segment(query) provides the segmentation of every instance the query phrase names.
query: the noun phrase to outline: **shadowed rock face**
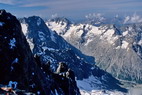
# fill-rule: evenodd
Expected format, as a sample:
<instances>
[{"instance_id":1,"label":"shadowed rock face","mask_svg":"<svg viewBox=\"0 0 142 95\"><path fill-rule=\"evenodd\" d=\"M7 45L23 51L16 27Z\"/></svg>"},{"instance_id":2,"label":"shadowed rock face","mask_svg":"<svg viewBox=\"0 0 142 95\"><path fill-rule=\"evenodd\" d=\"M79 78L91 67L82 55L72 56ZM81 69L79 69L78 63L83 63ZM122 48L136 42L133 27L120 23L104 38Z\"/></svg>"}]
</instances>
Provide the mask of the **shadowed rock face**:
<instances>
[{"instance_id":1,"label":"shadowed rock face","mask_svg":"<svg viewBox=\"0 0 142 95\"><path fill-rule=\"evenodd\" d=\"M0 31L0 43L1 41L0 48L0 77L0 84L5 84L6 86L9 82L10 81L14 81L18 83L17 88L28 90L33 90L29 88L31 84L35 83L36 88L34 92L39 91L45 92L44 91L45 89L42 84L45 80L41 78L42 76L38 71L37 67L35 63L31 52L28 44L26 40L24 35L23 35L19 21L17 20L15 16L12 16L9 12L8 14L5 10L1 10L0 13L0 24L1 22ZM35 74L33 77L32 73L36 73ZM32 82L34 83L31 83Z\"/></svg>"},{"instance_id":2,"label":"shadowed rock face","mask_svg":"<svg viewBox=\"0 0 142 95\"><path fill-rule=\"evenodd\" d=\"M13 81L17 81L19 85L19 86L26 87L27 83L28 85L27 79L30 73L29 70L29 65L27 64L31 64L31 67L34 63L32 56L32 52L31 54L29 47L23 34L22 34L20 25L17 19L9 13L6 13L6 11L2 10L0 12L0 24L1 22L0 31L0 43L1 41L0 48L0 67L0 75L1 76L0 79L1 80L0 82L3 83L7 84L10 80Z\"/></svg>"},{"instance_id":3,"label":"shadowed rock face","mask_svg":"<svg viewBox=\"0 0 142 95\"><path fill-rule=\"evenodd\" d=\"M37 94L46 95L53 95L57 94L62 95L67 95L66 93L65 87L62 86L63 84L67 86L67 89L69 86L72 87L72 95L80 95L79 91L75 83L72 83L71 86L68 82L69 80L70 79L66 78L65 79L67 83L63 83L65 82L61 79L64 77L55 74L51 72L49 73L45 73L45 71L39 67L35 61L32 53L24 35L22 32L20 22L16 19L17 18L4 10L0 10L0 84L7 85L12 82L17 83L16 88L28 91L33 92ZM58 77L58 81L57 79Z\"/></svg>"}]
</instances>

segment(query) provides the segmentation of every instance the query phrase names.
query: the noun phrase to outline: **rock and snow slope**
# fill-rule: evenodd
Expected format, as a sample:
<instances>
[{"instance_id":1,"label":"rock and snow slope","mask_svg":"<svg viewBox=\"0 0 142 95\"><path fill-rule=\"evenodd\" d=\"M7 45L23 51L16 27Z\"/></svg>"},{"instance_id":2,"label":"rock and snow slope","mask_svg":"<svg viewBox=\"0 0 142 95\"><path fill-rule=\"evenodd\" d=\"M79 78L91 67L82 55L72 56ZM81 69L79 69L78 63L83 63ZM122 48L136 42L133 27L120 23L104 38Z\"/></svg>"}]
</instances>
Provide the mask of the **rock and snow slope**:
<instances>
[{"instance_id":1,"label":"rock and snow slope","mask_svg":"<svg viewBox=\"0 0 142 95\"><path fill-rule=\"evenodd\" d=\"M96 65L103 69L104 70L110 73L114 76L120 79L125 80L131 81L139 83L142 83L142 34L142 24L135 24L125 25L119 28L119 29L114 25L105 25L95 26L88 24L73 24L61 21L64 25L63 27L61 23L60 22L56 23L56 19L52 20L46 21L46 25L53 31L55 31L65 39L65 40L78 49L84 54L89 56L93 56L96 60L91 60L85 57L84 58L87 62L92 63L96 62Z\"/></svg>"},{"instance_id":2,"label":"rock and snow slope","mask_svg":"<svg viewBox=\"0 0 142 95\"><path fill-rule=\"evenodd\" d=\"M51 64L51 67L54 72L58 64L57 63L61 61L66 62L64 63L68 64L69 68L72 68L75 73L76 76L78 81L77 84L80 80L80 83L79 82L78 86L81 85L81 81L84 81L81 79L85 79L91 77L96 77L96 80L101 81L102 84L100 86L103 88L101 89L114 90L126 90L118 86L119 82L120 81L118 81L110 75L92 64L89 64L75 52L74 51L75 49L78 53L80 51L74 47L67 42L60 36L54 31L50 30L45 24L41 18L40 17L32 16L34 17L25 18L20 20L23 30L24 34L25 34L28 41L31 46L31 49L34 54L36 54L40 55L41 58L40 58L43 63L43 64L50 60ZM40 22L41 20L40 26L38 23L37 25L38 19L41 19ZM92 83L92 85L95 85L95 83ZM62 25L64 25L63 22ZM111 82L108 81L112 80L111 81ZM54 41L53 39L54 37Z\"/></svg>"}]
</instances>

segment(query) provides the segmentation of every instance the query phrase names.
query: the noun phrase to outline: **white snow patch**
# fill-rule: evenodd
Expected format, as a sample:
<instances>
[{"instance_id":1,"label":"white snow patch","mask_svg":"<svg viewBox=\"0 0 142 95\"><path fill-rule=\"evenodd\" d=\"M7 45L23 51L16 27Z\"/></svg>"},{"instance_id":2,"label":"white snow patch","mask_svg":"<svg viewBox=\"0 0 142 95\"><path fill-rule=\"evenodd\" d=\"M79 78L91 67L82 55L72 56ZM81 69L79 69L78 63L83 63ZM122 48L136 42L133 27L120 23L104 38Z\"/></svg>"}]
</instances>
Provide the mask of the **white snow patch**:
<instances>
[{"instance_id":1,"label":"white snow patch","mask_svg":"<svg viewBox=\"0 0 142 95\"><path fill-rule=\"evenodd\" d=\"M105 37L112 37L115 32L115 30L114 29L111 29L107 30L104 34Z\"/></svg>"},{"instance_id":2,"label":"white snow patch","mask_svg":"<svg viewBox=\"0 0 142 95\"><path fill-rule=\"evenodd\" d=\"M8 86L13 88L16 89L17 87L18 82L14 81L9 81L9 82Z\"/></svg>"},{"instance_id":3,"label":"white snow patch","mask_svg":"<svg viewBox=\"0 0 142 95\"><path fill-rule=\"evenodd\" d=\"M81 37L84 32L83 30L79 30L78 32L74 32L74 35L80 37Z\"/></svg>"},{"instance_id":4,"label":"white snow patch","mask_svg":"<svg viewBox=\"0 0 142 95\"><path fill-rule=\"evenodd\" d=\"M94 70L96 68L92 67L91 70Z\"/></svg>"},{"instance_id":5,"label":"white snow patch","mask_svg":"<svg viewBox=\"0 0 142 95\"><path fill-rule=\"evenodd\" d=\"M126 49L127 49L127 48L129 44L127 41L122 41L122 45L121 48Z\"/></svg>"},{"instance_id":6,"label":"white snow patch","mask_svg":"<svg viewBox=\"0 0 142 95\"><path fill-rule=\"evenodd\" d=\"M14 58L16 59L12 62L12 64L17 63L18 63L19 59L18 58Z\"/></svg>"},{"instance_id":7,"label":"white snow patch","mask_svg":"<svg viewBox=\"0 0 142 95\"><path fill-rule=\"evenodd\" d=\"M30 46L30 49L33 50L34 48L33 39L27 39L28 42Z\"/></svg>"},{"instance_id":8,"label":"white snow patch","mask_svg":"<svg viewBox=\"0 0 142 95\"><path fill-rule=\"evenodd\" d=\"M45 46L44 46L42 47L43 51L45 51L49 48Z\"/></svg>"},{"instance_id":9,"label":"white snow patch","mask_svg":"<svg viewBox=\"0 0 142 95\"><path fill-rule=\"evenodd\" d=\"M137 43L140 45L142 45L142 39Z\"/></svg>"},{"instance_id":10,"label":"white snow patch","mask_svg":"<svg viewBox=\"0 0 142 95\"><path fill-rule=\"evenodd\" d=\"M88 39L86 43L85 44L86 47L91 41L94 41L92 39Z\"/></svg>"},{"instance_id":11,"label":"white snow patch","mask_svg":"<svg viewBox=\"0 0 142 95\"><path fill-rule=\"evenodd\" d=\"M127 52L129 50L128 45L130 44L126 41L122 41L122 45L120 46L118 46L114 49L127 49Z\"/></svg>"},{"instance_id":12,"label":"white snow patch","mask_svg":"<svg viewBox=\"0 0 142 95\"><path fill-rule=\"evenodd\" d=\"M38 18L37 23L38 27L41 23L41 19L39 18Z\"/></svg>"},{"instance_id":13,"label":"white snow patch","mask_svg":"<svg viewBox=\"0 0 142 95\"><path fill-rule=\"evenodd\" d=\"M95 78L92 74L88 79L78 80L77 79L77 84L79 88L83 90L90 91L94 89L99 89L99 86L97 85L102 85L101 81L96 77Z\"/></svg>"},{"instance_id":14,"label":"white snow patch","mask_svg":"<svg viewBox=\"0 0 142 95\"><path fill-rule=\"evenodd\" d=\"M76 36L77 37L81 37L81 35L82 35L84 31L82 29L84 25L82 24L78 25L74 26L76 25L71 25L70 29L63 35L65 36L63 37L68 38L72 35Z\"/></svg>"},{"instance_id":15,"label":"white snow patch","mask_svg":"<svg viewBox=\"0 0 142 95\"><path fill-rule=\"evenodd\" d=\"M24 34L25 35L26 35L28 31L28 27L27 24L25 24L21 23L22 31Z\"/></svg>"},{"instance_id":16,"label":"white snow patch","mask_svg":"<svg viewBox=\"0 0 142 95\"><path fill-rule=\"evenodd\" d=\"M63 22L62 23L64 24L53 22L46 22L46 25L53 31L55 31L59 34L64 34L65 33L67 24Z\"/></svg>"},{"instance_id":17,"label":"white snow patch","mask_svg":"<svg viewBox=\"0 0 142 95\"><path fill-rule=\"evenodd\" d=\"M52 41L56 43L56 37L54 36L55 34L55 32L50 30L50 37Z\"/></svg>"},{"instance_id":18,"label":"white snow patch","mask_svg":"<svg viewBox=\"0 0 142 95\"><path fill-rule=\"evenodd\" d=\"M4 24L4 22L0 22L0 26L1 28Z\"/></svg>"},{"instance_id":19,"label":"white snow patch","mask_svg":"<svg viewBox=\"0 0 142 95\"><path fill-rule=\"evenodd\" d=\"M118 38L118 36L113 36L115 32L115 30L114 29L110 29L106 31L100 38L101 39L105 40L105 39L111 44L113 44Z\"/></svg>"},{"instance_id":20,"label":"white snow patch","mask_svg":"<svg viewBox=\"0 0 142 95\"><path fill-rule=\"evenodd\" d=\"M126 31L121 34L124 36L126 36L128 33L128 31Z\"/></svg>"},{"instance_id":21,"label":"white snow patch","mask_svg":"<svg viewBox=\"0 0 142 95\"><path fill-rule=\"evenodd\" d=\"M33 73L32 71L32 75L35 75L34 71Z\"/></svg>"},{"instance_id":22,"label":"white snow patch","mask_svg":"<svg viewBox=\"0 0 142 95\"><path fill-rule=\"evenodd\" d=\"M70 37L72 32L70 30L66 32L63 36L65 38L69 38Z\"/></svg>"},{"instance_id":23,"label":"white snow patch","mask_svg":"<svg viewBox=\"0 0 142 95\"><path fill-rule=\"evenodd\" d=\"M40 91L37 91L37 95L40 95Z\"/></svg>"},{"instance_id":24,"label":"white snow patch","mask_svg":"<svg viewBox=\"0 0 142 95\"><path fill-rule=\"evenodd\" d=\"M46 48L50 51L55 51L55 49L53 48L48 48L48 47Z\"/></svg>"},{"instance_id":25,"label":"white snow patch","mask_svg":"<svg viewBox=\"0 0 142 95\"><path fill-rule=\"evenodd\" d=\"M59 95L56 89L55 90L55 95Z\"/></svg>"},{"instance_id":26,"label":"white snow patch","mask_svg":"<svg viewBox=\"0 0 142 95\"><path fill-rule=\"evenodd\" d=\"M10 39L10 44L9 42L10 48L11 49L13 49L13 47L17 46L15 45L16 41L16 39L14 38L12 39Z\"/></svg>"},{"instance_id":27,"label":"white snow patch","mask_svg":"<svg viewBox=\"0 0 142 95\"><path fill-rule=\"evenodd\" d=\"M81 58L77 55L75 56L79 59Z\"/></svg>"},{"instance_id":28,"label":"white snow patch","mask_svg":"<svg viewBox=\"0 0 142 95\"><path fill-rule=\"evenodd\" d=\"M114 91L102 90L93 90L89 92L84 90L80 90L81 95L127 95L123 93L118 91Z\"/></svg>"},{"instance_id":29,"label":"white snow patch","mask_svg":"<svg viewBox=\"0 0 142 95\"><path fill-rule=\"evenodd\" d=\"M92 30L88 30L88 33L93 33L95 35L99 35L103 33L104 31L99 29L99 27L94 26L90 25L91 29ZM87 26L86 25L86 27L87 27Z\"/></svg>"},{"instance_id":30,"label":"white snow patch","mask_svg":"<svg viewBox=\"0 0 142 95\"><path fill-rule=\"evenodd\" d=\"M81 95L126 95L124 93L117 91L112 91L104 90L102 89L103 85L100 80L99 78L95 77L92 75L87 79L79 80L77 80L77 84L80 90ZM102 79L105 79L103 75Z\"/></svg>"},{"instance_id":31,"label":"white snow patch","mask_svg":"<svg viewBox=\"0 0 142 95\"><path fill-rule=\"evenodd\" d=\"M45 39L45 35L42 31L38 31L38 35L41 41L47 40Z\"/></svg>"}]
</instances>

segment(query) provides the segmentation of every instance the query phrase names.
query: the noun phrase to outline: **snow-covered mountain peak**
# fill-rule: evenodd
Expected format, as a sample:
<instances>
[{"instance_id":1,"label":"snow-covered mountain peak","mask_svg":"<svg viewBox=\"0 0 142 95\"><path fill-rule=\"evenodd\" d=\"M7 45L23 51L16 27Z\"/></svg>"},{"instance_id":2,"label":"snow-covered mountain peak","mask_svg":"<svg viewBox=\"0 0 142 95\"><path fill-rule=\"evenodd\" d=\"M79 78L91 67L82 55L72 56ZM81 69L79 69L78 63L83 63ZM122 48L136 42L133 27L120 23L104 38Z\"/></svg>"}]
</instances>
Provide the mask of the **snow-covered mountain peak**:
<instances>
[{"instance_id":1,"label":"snow-covered mountain peak","mask_svg":"<svg viewBox=\"0 0 142 95\"><path fill-rule=\"evenodd\" d=\"M140 65L142 62L141 57L142 59L142 25L141 23L137 24L130 24L118 26L113 24L105 24L97 26L90 24L78 23L80 24L72 24L65 29L65 27L58 27L58 29L55 27L57 27L55 23L53 26L50 26L48 27L52 29L50 30L54 30L60 35L68 42L74 46L79 49L85 54L90 56L94 56L98 66L111 73L115 76L119 77L121 79L127 79L127 78L132 81L141 81L136 77L140 77L138 73L137 72L138 69L131 70L136 73L134 78L128 76L135 75L133 74L131 73L123 70L123 69L127 64L127 69L130 69L131 68L129 64L133 64L134 63L138 65ZM140 68L140 66L135 66L136 68ZM64 30L64 33L62 33L63 31L61 30ZM115 67L119 67L118 69ZM128 60L131 59L131 61ZM122 56L124 57L119 57ZM123 75L122 73L123 71Z\"/></svg>"},{"instance_id":2,"label":"snow-covered mountain peak","mask_svg":"<svg viewBox=\"0 0 142 95\"><path fill-rule=\"evenodd\" d=\"M70 38L71 35L77 38L79 39L77 40L81 40L81 43L84 39L84 43L85 41L87 45L88 43L89 42L97 36L101 38L100 39L106 40L111 44L112 44L117 40L119 35L120 35L120 33L116 28L114 25L110 25L96 26L89 24L80 24L82 23L78 24L70 24L70 26L64 25L59 24L55 22L49 22L51 21L47 22L46 21L46 25L53 31L56 31L59 35L64 36L65 40L67 37L67 39L71 39Z\"/></svg>"},{"instance_id":3,"label":"snow-covered mountain peak","mask_svg":"<svg viewBox=\"0 0 142 95\"><path fill-rule=\"evenodd\" d=\"M68 27L71 23L68 19L64 18L56 17L58 18L50 19L50 20L46 22L46 24L52 31L56 31L59 33L57 34L63 35L67 29ZM54 28L53 29L53 27L54 27Z\"/></svg>"},{"instance_id":4,"label":"snow-covered mountain peak","mask_svg":"<svg viewBox=\"0 0 142 95\"><path fill-rule=\"evenodd\" d=\"M67 19L68 18L62 17L57 17L55 18L50 19L47 21L52 22L56 22L56 23L64 25L66 22L66 24L70 24L72 22Z\"/></svg>"}]
</instances>

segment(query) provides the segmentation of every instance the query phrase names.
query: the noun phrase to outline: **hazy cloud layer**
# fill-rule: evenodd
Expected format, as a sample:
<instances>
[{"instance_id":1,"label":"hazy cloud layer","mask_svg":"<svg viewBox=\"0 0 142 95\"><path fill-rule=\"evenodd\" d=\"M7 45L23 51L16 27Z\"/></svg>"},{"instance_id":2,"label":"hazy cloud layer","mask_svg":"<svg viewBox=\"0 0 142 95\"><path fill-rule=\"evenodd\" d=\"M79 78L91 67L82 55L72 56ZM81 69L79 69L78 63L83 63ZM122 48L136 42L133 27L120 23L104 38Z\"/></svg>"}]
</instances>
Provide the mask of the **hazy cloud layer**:
<instances>
[{"instance_id":1,"label":"hazy cloud layer","mask_svg":"<svg viewBox=\"0 0 142 95\"><path fill-rule=\"evenodd\" d=\"M78 17L86 14L98 12L101 13L132 13L136 12L138 13L142 13L142 1L140 0L0 0L0 3L7 4L10 6L10 5L14 5L15 7L16 8L12 10L9 6L9 10L16 11L18 15L18 11L22 10L22 9L26 10L27 8L27 14L42 14L42 16L45 16L50 14L51 15L56 13L60 15L71 16L69 17L73 16L74 18L74 16ZM7 8L8 10L8 7Z\"/></svg>"}]
</instances>

